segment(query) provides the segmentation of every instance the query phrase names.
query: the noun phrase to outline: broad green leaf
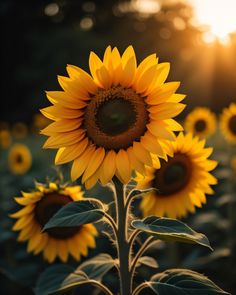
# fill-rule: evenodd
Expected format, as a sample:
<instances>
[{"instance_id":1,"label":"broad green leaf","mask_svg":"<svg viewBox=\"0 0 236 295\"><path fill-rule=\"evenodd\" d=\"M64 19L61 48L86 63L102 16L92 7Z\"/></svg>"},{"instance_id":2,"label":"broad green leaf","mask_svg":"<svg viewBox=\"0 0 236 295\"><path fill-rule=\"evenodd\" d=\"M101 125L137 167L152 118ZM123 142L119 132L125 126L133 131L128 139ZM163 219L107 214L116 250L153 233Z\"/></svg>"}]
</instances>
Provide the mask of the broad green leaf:
<instances>
[{"instance_id":1,"label":"broad green leaf","mask_svg":"<svg viewBox=\"0 0 236 295\"><path fill-rule=\"evenodd\" d=\"M139 258L138 261L138 266L143 265L144 265L154 268L158 268L159 266L157 262L153 257L147 256L143 256Z\"/></svg>"},{"instance_id":2,"label":"broad green leaf","mask_svg":"<svg viewBox=\"0 0 236 295\"><path fill-rule=\"evenodd\" d=\"M159 274L154 275L151 279L147 284L156 294L161 295L169 294L174 295L223 295L229 294L221 289L217 286L209 279L203 275L193 271L185 269L171 269Z\"/></svg>"},{"instance_id":3,"label":"broad green leaf","mask_svg":"<svg viewBox=\"0 0 236 295\"><path fill-rule=\"evenodd\" d=\"M35 290L35 294L38 295L48 295L64 291L67 291L73 288L77 287L82 284L89 283L88 278L86 274L81 271L74 272L74 270L71 266L62 264L58 265L55 265L48 268L41 275L38 280Z\"/></svg>"},{"instance_id":4,"label":"broad green leaf","mask_svg":"<svg viewBox=\"0 0 236 295\"><path fill-rule=\"evenodd\" d=\"M62 207L48 222L44 227L43 231L44 230L55 227L75 227L80 226L84 224L95 222L101 219L105 213L103 207L102 209L98 202L92 202L88 200L82 200L80 201L76 201Z\"/></svg>"},{"instance_id":5,"label":"broad green leaf","mask_svg":"<svg viewBox=\"0 0 236 295\"><path fill-rule=\"evenodd\" d=\"M135 220L132 222L132 226L137 229L141 230L150 234L162 240L169 241L177 241L187 243L199 244L206 247L212 249L206 236L202 234L198 233L193 230L188 226L182 222L174 219L152 216L150 216L142 220Z\"/></svg>"},{"instance_id":6,"label":"broad green leaf","mask_svg":"<svg viewBox=\"0 0 236 295\"><path fill-rule=\"evenodd\" d=\"M77 269L86 273L89 278L89 279L93 279L99 281L100 281L105 274L111 269L114 267L116 262L115 261L110 255L103 253L102 253L82 263Z\"/></svg>"}]
</instances>

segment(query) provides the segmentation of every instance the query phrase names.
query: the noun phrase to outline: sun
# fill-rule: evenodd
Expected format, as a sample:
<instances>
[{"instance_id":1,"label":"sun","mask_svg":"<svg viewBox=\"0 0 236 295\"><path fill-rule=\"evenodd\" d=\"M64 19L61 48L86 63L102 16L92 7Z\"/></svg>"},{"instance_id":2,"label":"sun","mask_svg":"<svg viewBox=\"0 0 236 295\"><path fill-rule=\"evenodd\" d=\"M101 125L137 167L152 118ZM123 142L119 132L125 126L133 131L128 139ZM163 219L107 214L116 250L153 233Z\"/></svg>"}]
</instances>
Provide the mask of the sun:
<instances>
[{"instance_id":1,"label":"sun","mask_svg":"<svg viewBox=\"0 0 236 295\"><path fill-rule=\"evenodd\" d=\"M189 0L194 9L194 13L196 22L200 25L207 26L209 34L210 32L212 36L212 40L216 40L223 41L229 39L229 34L236 31L236 19L235 15L236 7L236 0L226 0L222 1L216 0Z\"/></svg>"}]
</instances>

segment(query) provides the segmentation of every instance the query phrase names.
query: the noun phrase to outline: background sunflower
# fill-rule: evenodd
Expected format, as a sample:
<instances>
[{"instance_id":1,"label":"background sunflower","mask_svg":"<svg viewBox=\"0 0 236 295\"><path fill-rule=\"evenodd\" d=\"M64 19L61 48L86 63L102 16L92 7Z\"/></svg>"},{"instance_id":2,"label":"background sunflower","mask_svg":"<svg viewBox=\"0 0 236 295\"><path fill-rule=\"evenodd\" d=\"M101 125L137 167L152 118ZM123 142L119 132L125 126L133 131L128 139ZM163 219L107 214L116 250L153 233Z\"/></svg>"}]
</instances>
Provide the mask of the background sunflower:
<instances>
[{"instance_id":1,"label":"background sunflower","mask_svg":"<svg viewBox=\"0 0 236 295\"><path fill-rule=\"evenodd\" d=\"M235 103L231 103L229 107L224 109L221 115L220 121L220 125L222 133L226 139L228 141L233 144L236 144L236 105Z\"/></svg>"},{"instance_id":2,"label":"background sunflower","mask_svg":"<svg viewBox=\"0 0 236 295\"><path fill-rule=\"evenodd\" d=\"M83 197L83 193L80 186L65 186L61 187L54 183L49 183L49 187L38 183L36 186L36 190L30 193L22 193L24 196L15 198L16 202L25 207L10 216L17 220L13 227L13 231L20 231L17 239L21 242L26 241L28 242L27 251L31 252L35 255L42 252L45 259L51 264L57 257L62 261L67 262L69 254L73 256L73 258L80 261L81 255L87 256L88 252L88 247L95 248L95 237L97 234L96 228L91 224L86 224L79 227L54 228L41 233L44 226L53 215L63 206L74 201L80 201Z\"/></svg>"},{"instance_id":3,"label":"background sunflower","mask_svg":"<svg viewBox=\"0 0 236 295\"><path fill-rule=\"evenodd\" d=\"M145 189L151 187L155 188L155 190L144 194L141 204L141 208L144 216L154 215L159 216L165 216L173 218L180 218L186 216L187 212L195 213L195 206L200 207L207 202L205 194L213 194L213 189L209 186L217 184L216 178L208 171L214 170L218 162L208 159L212 152L212 148L204 148L204 141L200 141L195 137L190 134L184 135L181 132L178 136L176 141L172 143L168 143L168 161L161 160L161 166L159 161L154 156L154 168L146 168L146 176L144 177L138 173L136 179L138 189Z\"/></svg>"},{"instance_id":4,"label":"background sunflower","mask_svg":"<svg viewBox=\"0 0 236 295\"><path fill-rule=\"evenodd\" d=\"M14 144L9 151L8 156L8 166L10 170L13 174L17 174L21 175L26 173L30 168L32 164L32 158L31 153L29 149L26 145L22 144Z\"/></svg>"},{"instance_id":5,"label":"background sunflower","mask_svg":"<svg viewBox=\"0 0 236 295\"><path fill-rule=\"evenodd\" d=\"M202 138L206 138L214 134L216 131L217 124L216 123L216 115L209 109L205 107L197 107L190 113L189 113L185 119L184 126L186 131L198 136Z\"/></svg>"}]
</instances>

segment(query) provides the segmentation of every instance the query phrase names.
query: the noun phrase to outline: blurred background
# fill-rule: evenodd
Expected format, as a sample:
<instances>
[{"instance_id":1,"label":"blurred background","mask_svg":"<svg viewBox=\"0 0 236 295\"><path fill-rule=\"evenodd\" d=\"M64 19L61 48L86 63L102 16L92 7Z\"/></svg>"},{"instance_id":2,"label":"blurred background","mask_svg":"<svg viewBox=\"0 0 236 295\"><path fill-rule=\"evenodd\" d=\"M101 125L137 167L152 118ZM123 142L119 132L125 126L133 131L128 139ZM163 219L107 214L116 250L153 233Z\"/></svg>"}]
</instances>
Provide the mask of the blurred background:
<instances>
[{"instance_id":1,"label":"blurred background","mask_svg":"<svg viewBox=\"0 0 236 295\"><path fill-rule=\"evenodd\" d=\"M47 177L54 177L59 173L53 167L55 151L41 151L44 138L37 134L49 122L39 114L38 109L49 105L44 90L60 90L57 80L57 75L66 75L66 64L78 65L88 71L88 57L91 50L101 56L108 45L117 46L121 53L129 44L133 45L139 62L150 53L157 53L161 62L171 62L170 81L181 81L180 93L188 94L185 102L188 106L178 119L182 121L189 112L198 106L206 106L217 114L221 113L223 108L236 101L236 20L235 16L236 0L176 0L84 1L80 0L36 1L0 0L2 65L0 122L0 283L3 294L30 294L40 272L47 266L40 257L34 257L26 253L26 245L16 243L16 236L11 231L12 222L7 215L15 209L13 197L19 195L22 190L30 191L35 180L44 182ZM160 258L159 263L163 269L170 267L188 267L206 274L221 287L228 291L235 292L236 263L235 254L235 227L236 223L234 215L236 195L235 181L236 177L236 157L232 163L235 146L226 145L217 132L208 143L215 148L214 158L220 162L216 175L220 181L215 194L203 209L198 209L197 214L185 220L195 229L203 232L207 235L215 250L212 254L196 247L176 246L174 251L162 245L158 252L175 253L167 259ZM113 251L108 242L98 237L98 247L94 253ZM109 199L109 193L97 187L87 195L95 194L102 195ZM18 154L25 159L23 167L17 168ZM62 167L66 180L69 180L68 167ZM116 284L113 276L106 278L110 282ZM144 269L142 275L148 275L150 270ZM12 150L16 143L15 154Z\"/></svg>"}]
</instances>

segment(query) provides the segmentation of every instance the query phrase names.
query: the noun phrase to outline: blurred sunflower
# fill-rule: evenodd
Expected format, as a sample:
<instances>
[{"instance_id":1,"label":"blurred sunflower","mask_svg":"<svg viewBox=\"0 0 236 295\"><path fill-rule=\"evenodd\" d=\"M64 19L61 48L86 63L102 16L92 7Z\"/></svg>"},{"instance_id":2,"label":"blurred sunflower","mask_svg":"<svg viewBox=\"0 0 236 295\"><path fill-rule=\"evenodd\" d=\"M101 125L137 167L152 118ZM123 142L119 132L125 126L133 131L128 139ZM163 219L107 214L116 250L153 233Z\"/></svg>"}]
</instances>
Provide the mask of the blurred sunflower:
<instances>
[{"instance_id":1,"label":"blurred sunflower","mask_svg":"<svg viewBox=\"0 0 236 295\"><path fill-rule=\"evenodd\" d=\"M220 121L220 125L222 132L222 133L226 139L227 140L231 143L236 144L236 105L235 103L231 103L229 107L224 109L221 116Z\"/></svg>"},{"instance_id":2,"label":"blurred sunflower","mask_svg":"<svg viewBox=\"0 0 236 295\"><path fill-rule=\"evenodd\" d=\"M135 53L132 46L129 46L121 56L117 48L112 49L109 45L106 50L102 61L95 53L91 52L89 60L89 66L92 77L80 68L68 64L67 70L70 78L58 76L59 82L64 91L53 91L47 92L47 97L53 105L41 110L44 115L55 122L43 130L42 134L50 136L43 147L48 148L59 148L55 161L56 165L73 161L71 172L72 181L76 179L82 175L82 181L89 189L99 180L104 184L108 183L115 174L125 184L130 180L132 169L136 169L139 173L144 173L144 165L152 165L151 152L159 157L165 157L165 151L159 141L164 140L176 140L173 131L183 130L181 126L172 119L182 111L186 106L178 102L183 100L185 95L175 93L179 86L179 82L164 83L169 73L169 63L159 63L155 54L148 56L137 66Z\"/></svg>"},{"instance_id":3,"label":"blurred sunflower","mask_svg":"<svg viewBox=\"0 0 236 295\"><path fill-rule=\"evenodd\" d=\"M161 216L166 216L172 218L184 217L189 212L195 212L195 206L200 207L206 202L206 198L205 194L213 194L213 189L209 186L217 183L217 179L208 172L216 168L217 162L208 159L212 152L213 148L204 148L205 140L199 141L197 137L192 137L191 133L185 136L181 132L177 138L176 142L167 143L168 149L168 161L161 160L161 164L157 157L154 158L154 168L148 167L146 169L146 176L144 177L138 173L136 179L138 189L144 189L152 187L157 189L157 190L144 194L141 204L141 208L143 212L144 216L154 215Z\"/></svg>"},{"instance_id":4,"label":"blurred sunflower","mask_svg":"<svg viewBox=\"0 0 236 295\"><path fill-rule=\"evenodd\" d=\"M7 130L0 130L0 147L4 149L8 148L11 145L12 139L10 132Z\"/></svg>"},{"instance_id":5,"label":"blurred sunflower","mask_svg":"<svg viewBox=\"0 0 236 295\"><path fill-rule=\"evenodd\" d=\"M202 138L206 138L214 134L216 130L216 118L215 114L205 107L197 107L190 113L186 117L184 126L186 131L198 136Z\"/></svg>"},{"instance_id":6,"label":"blurred sunflower","mask_svg":"<svg viewBox=\"0 0 236 295\"><path fill-rule=\"evenodd\" d=\"M22 139L26 137L28 133L28 129L27 125L22 122L18 122L14 124L12 128L12 135L17 139Z\"/></svg>"},{"instance_id":7,"label":"blurred sunflower","mask_svg":"<svg viewBox=\"0 0 236 295\"><path fill-rule=\"evenodd\" d=\"M51 124L51 120L50 120L44 116L40 113L38 113L34 115L32 124L34 129L35 130L39 131L40 130L43 128L45 128L50 122Z\"/></svg>"},{"instance_id":8,"label":"blurred sunflower","mask_svg":"<svg viewBox=\"0 0 236 295\"><path fill-rule=\"evenodd\" d=\"M41 184L36 184L36 191L29 193L23 193L23 197L15 198L16 202L25 207L12 215L10 217L18 219L13 227L13 231L20 231L18 238L18 241L28 241L27 251L31 252L35 255L42 252L45 259L51 264L58 256L61 261L66 262L70 253L78 261L82 255L87 257L88 247L95 248L95 237L97 234L96 228L91 224L87 224L77 227L55 228L42 232L43 227L48 221L61 207L74 201L82 200L83 196L83 193L80 186L67 186L61 187L54 183L49 183L49 186L45 186Z\"/></svg>"},{"instance_id":9,"label":"blurred sunflower","mask_svg":"<svg viewBox=\"0 0 236 295\"><path fill-rule=\"evenodd\" d=\"M26 173L31 167L32 163L32 158L31 153L29 149L26 145L22 144L14 144L10 150L8 154L8 165L10 170L13 174L17 174L21 175Z\"/></svg>"}]
</instances>

